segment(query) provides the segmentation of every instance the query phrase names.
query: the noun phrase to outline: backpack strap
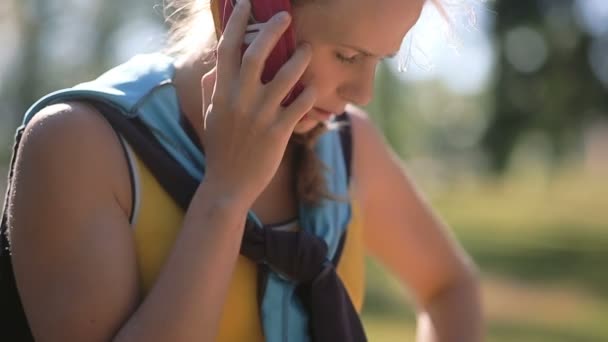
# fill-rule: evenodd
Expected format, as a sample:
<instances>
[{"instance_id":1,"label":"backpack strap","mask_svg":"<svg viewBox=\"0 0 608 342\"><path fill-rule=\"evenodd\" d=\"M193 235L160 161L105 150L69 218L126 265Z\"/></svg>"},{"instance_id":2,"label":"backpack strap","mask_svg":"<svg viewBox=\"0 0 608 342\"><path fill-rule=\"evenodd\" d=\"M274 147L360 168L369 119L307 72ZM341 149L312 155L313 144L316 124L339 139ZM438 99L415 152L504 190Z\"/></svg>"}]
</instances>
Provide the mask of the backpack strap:
<instances>
[{"instance_id":1,"label":"backpack strap","mask_svg":"<svg viewBox=\"0 0 608 342\"><path fill-rule=\"evenodd\" d=\"M137 154L150 170L159 183L171 196L182 209L187 207L198 183L166 151L155 138L148 128L137 118L127 118L117 107L105 102L87 99L106 119L116 132L129 164L133 204L135 203L134 178L132 167L123 139L134 149ZM24 127L17 130L9 172L3 212L1 220L0 233L0 304L0 329L2 336L11 341L34 341L17 289L12 264L8 234L8 223L7 215L8 201L14 175L14 167Z\"/></svg>"},{"instance_id":2,"label":"backpack strap","mask_svg":"<svg viewBox=\"0 0 608 342\"><path fill-rule=\"evenodd\" d=\"M112 126L129 144L154 176L159 183L185 212L188 207L191 199L199 184L180 164L171 157L155 138L148 128L138 118L126 118L119 109L108 104L99 102L93 104L104 116ZM346 112L336 117L337 121L343 124L339 131L349 183L351 176L352 136L349 117ZM337 251L332 261L337 265L344 245L347 230L345 230L340 239Z\"/></svg>"},{"instance_id":3,"label":"backpack strap","mask_svg":"<svg viewBox=\"0 0 608 342\"><path fill-rule=\"evenodd\" d=\"M125 138L164 189L178 204L185 212L199 183L169 155L157 141L146 126L136 118L128 119L116 108L104 103L97 103L95 105L119 134ZM339 130L347 176L349 184L352 173L352 133L349 114L345 112L335 118L342 124ZM346 229L340 238L337 250L332 261L337 266L343 250L347 234Z\"/></svg>"},{"instance_id":4,"label":"backpack strap","mask_svg":"<svg viewBox=\"0 0 608 342\"><path fill-rule=\"evenodd\" d=\"M16 160L21 139L25 127L21 127L17 130L10 164L6 191L0 225L0 304L0 328L3 338L12 341L34 341L16 285L8 236L8 208L9 198L12 187ZM89 101L96 109L100 111L112 126L123 149L128 165L132 197L132 210L129 221L133 223L136 201L135 180L133 172L133 163L121 134L127 136L131 142L146 140L147 144L157 142L149 131L138 129L138 122L129 120L115 108L106 103ZM163 156L156 150L163 151L160 143L145 151L139 151L146 163L166 159L169 155ZM155 175L159 181L172 179L161 173ZM169 168L177 163L167 162L165 167ZM162 171L163 167L155 167L156 171ZM176 200L185 200L183 196L179 198L172 197ZM150 157L159 153L161 157ZM178 172L182 170L170 170L169 172ZM171 184L166 184L166 187L171 187Z\"/></svg>"},{"instance_id":5,"label":"backpack strap","mask_svg":"<svg viewBox=\"0 0 608 342\"><path fill-rule=\"evenodd\" d=\"M341 142L344 161L347 177L348 184L350 184L352 172L352 130L350 118L348 113L345 112L335 118L341 125L339 128L339 134ZM336 268L339 263L345 243L346 237L348 233L348 229L345 229L344 232L340 238L336 252L332 261Z\"/></svg>"},{"instance_id":6,"label":"backpack strap","mask_svg":"<svg viewBox=\"0 0 608 342\"><path fill-rule=\"evenodd\" d=\"M122 140L123 138L148 168L162 187L176 202L186 212L191 199L199 184L162 146L156 139L150 130L137 118L127 118L120 109L108 103L100 101L87 100L103 115L117 133L128 162L127 147ZM4 207L2 213L0 229L0 304L0 328L2 335L11 341L34 341L19 296L15 281L10 252L7 217L8 199L11 190L14 173L14 167L21 138L24 128L17 129L9 171ZM350 181L351 169L352 142L350 125L345 125L340 128L340 134L347 174ZM332 262L337 266L345 242L347 229L340 239L337 251ZM135 201L133 166L129 164L132 194L132 201ZM349 122L348 114L344 113L336 118L341 122Z\"/></svg>"},{"instance_id":7,"label":"backpack strap","mask_svg":"<svg viewBox=\"0 0 608 342\"><path fill-rule=\"evenodd\" d=\"M349 185L351 180L352 170L352 133L351 120L348 111L336 116L336 121L342 125L339 129L339 132L342 148L344 159L344 164L346 168L346 172L348 179Z\"/></svg>"},{"instance_id":8,"label":"backpack strap","mask_svg":"<svg viewBox=\"0 0 608 342\"><path fill-rule=\"evenodd\" d=\"M94 102L93 104L107 120L114 129L129 145L150 171L161 186L184 211L188 208L191 199L195 192L199 182L190 175L163 147L158 141L148 127L138 118L128 118L121 113L120 109L110 104L99 102Z\"/></svg>"}]
</instances>

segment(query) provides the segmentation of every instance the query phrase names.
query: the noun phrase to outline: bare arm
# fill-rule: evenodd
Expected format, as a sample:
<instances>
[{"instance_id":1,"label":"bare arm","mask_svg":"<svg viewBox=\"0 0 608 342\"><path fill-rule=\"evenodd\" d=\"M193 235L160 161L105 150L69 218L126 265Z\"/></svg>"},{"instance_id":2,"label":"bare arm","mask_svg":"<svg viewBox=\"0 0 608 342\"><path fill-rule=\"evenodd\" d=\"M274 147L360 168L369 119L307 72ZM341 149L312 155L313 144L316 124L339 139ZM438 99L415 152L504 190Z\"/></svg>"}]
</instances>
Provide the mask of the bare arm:
<instances>
[{"instance_id":1,"label":"bare arm","mask_svg":"<svg viewBox=\"0 0 608 342\"><path fill-rule=\"evenodd\" d=\"M106 341L110 339L136 341L212 340L216 333L223 302L239 248L247 204L239 198L218 197L212 184L201 184L185 217L181 231L174 248L155 285L141 305L133 238L121 189L128 189L128 176L123 155L115 135L104 119L85 106L56 105L39 114L26 130L16 165L15 183L10 202L10 232L17 283L34 336L41 341Z\"/></svg>"},{"instance_id":2,"label":"bare arm","mask_svg":"<svg viewBox=\"0 0 608 342\"><path fill-rule=\"evenodd\" d=\"M240 1L235 8L218 46L217 68L203 77L203 89L214 96L204 96L211 111L206 111L204 138L207 166L205 179L198 188L185 215L179 235L152 289L142 301L138 292L137 265L123 192L128 175L118 141L108 124L92 108L63 106L48 108L28 125L17 160L15 182L10 201L10 219L15 275L26 313L35 337L41 341L207 341L215 339L225 297L239 251L247 210L276 173L295 125L312 107L316 99L314 88L308 87L286 108L280 103L305 70L310 60L311 48L301 45L269 84L259 82L264 62L289 23L289 16L281 20L276 15L248 47L240 63L239 58L250 9L249 1Z\"/></svg>"},{"instance_id":3,"label":"bare arm","mask_svg":"<svg viewBox=\"0 0 608 342\"><path fill-rule=\"evenodd\" d=\"M207 166L205 179L194 194L175 243L151 290L142 301L138 289L137 266L133 238L129 228L124 189L128 188L124 157L112 129L95 110L82 106L55 106L38 115L26 128L17 160L15 181L10 200L10 237L13 250L15 276L27 317L35 337L42 341L207 341L215 339L222 309L240 247L247 210L272 179L280 164L290 137L297 123L316 101L315 90L309 86L287 107L280 106L282 101L305 71L311 59L311 48L305 44L299 46L270 82L262 85L260 78L265 61L290 22L290 16L274 16L241 56L242 43L250 13L250 2L238 1L218 44L216 69L202 77L203 106L205 118L204 140Z\"/></svg>"},{"instance_id":4,"label":"bare arm","mask_svg":"<svg viewBox=\"0 0 608 342\"><path fill-rule=\"evenodd\" d=\"M362 110L353 109L352 119L354 143L353 175L355 196L362 206L366 244L371 254L375 256L395 274L411 291L419 307L418 341L480 341L482 324L479 293L475 266L451 235L443 222L436 216L417 191L401 166L398 157L394 155Z\"/></svg>"}]
</instances>

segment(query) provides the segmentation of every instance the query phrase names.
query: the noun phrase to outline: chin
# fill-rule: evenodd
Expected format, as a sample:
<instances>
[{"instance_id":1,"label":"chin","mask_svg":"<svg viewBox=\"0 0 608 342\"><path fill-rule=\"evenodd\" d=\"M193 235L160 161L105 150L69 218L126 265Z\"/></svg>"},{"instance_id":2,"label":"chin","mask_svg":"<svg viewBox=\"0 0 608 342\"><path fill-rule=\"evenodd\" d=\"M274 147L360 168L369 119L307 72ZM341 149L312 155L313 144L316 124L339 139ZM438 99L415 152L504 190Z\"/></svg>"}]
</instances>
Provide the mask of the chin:
<instances>
[{"instance_id":1,"label":"chin","mask_svg":"<svg viewBox=\"0 0 608 342\"><path fill-rule=\"evenodd\" d=\"M309 117L305 117L295 126L294 131L294 133L299 134L303 134L307 133L317 126L319 123L319 121L313 118Z\"/></svg>"}]
</instances>

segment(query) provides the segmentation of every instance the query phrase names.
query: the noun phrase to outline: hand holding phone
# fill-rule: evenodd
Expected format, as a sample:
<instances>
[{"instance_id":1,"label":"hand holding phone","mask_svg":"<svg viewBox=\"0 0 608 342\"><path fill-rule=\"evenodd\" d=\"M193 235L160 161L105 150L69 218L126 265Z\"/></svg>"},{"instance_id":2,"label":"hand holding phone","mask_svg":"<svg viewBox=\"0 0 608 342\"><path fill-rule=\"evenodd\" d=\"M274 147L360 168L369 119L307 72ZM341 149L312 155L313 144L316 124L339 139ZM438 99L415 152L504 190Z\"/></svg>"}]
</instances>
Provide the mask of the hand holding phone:
<instances>
[{"instance_id":1,"label":"hand holding phone","mask_svg":"<svg viewBox=\"0 0 608 342\"><path fill-rule=\"evenodd\" d=\"M312 47L306 43L300 44L286 62L279 67L273 78L266 83L260 81L264 74L268 75L269 57L291 23L289 16L274 15L261 29L258 36L247 46L243 41L252 10L249 0L241 0L235 7L226 24L217 48L216 66L202 78L204 121L203 145L205 149L205 178L219 194L252 203L271 181L283 159L287 146L296 126L313 107L318 99L313 85L306 85L300 94L291 91L307 69L312 56ZM290 92L293 100L290 104L284 104Z\"/></svg>"},{"instance_id":2,"label":"hand holding phone","mask_svg":"<svg viewBox=\"0 0 608 342\"><path fill-rule=\"evenodd\" d=\"M258 34L264 25L276 14L280 12L286 12L291 14L291 7L290 0L251 0L251 12L241 51L241 56ZM261 80L264 84L270 82L284 63L292 56L296 48L294 31L291 23L276 44L267 59L261 76ZM216 31L216 35L219 40L226 27L228 20L232 13L236 4L236 0L211 0L211 9L213 14ZM298 82L282 102L284 106L288 105L300 94L303 89L302 83Z\"/></svg>"}]
</instances>

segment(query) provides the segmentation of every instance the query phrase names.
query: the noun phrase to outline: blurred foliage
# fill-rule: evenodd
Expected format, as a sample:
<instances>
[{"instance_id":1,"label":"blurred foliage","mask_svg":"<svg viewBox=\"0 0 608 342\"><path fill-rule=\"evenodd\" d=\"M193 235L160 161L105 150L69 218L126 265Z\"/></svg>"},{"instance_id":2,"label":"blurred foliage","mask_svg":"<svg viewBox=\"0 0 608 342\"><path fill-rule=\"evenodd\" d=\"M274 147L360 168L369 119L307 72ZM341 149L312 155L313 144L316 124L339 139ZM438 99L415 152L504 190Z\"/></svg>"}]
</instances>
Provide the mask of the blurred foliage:
<instances>
[{"instance_id":1,"label":"blurred foliage","mask_svg":"<svg viewBox=\"0 0 608 342\"><path fill-rule=\"evenodd\" d=\"M29 0L4 0L0 8L0 22L5 38L1 42L10 47L16 47L3 57L8 58L6 70L1 74L0 99L4 105L4 120L8 120L8 126L14 127L21 121L21 117L27 108L42 96L52 91L92 79L116 64L117 36L130 24L143 16L162 26L162 16L155 8L156 0L136 1L132 0L126 1L111 0L107 1Z\"/></svg>"},{"instance_id":2,"label":"blurred foliage","mask_svg":"<svg viewBox=\"0 0 608 342\"><path fill-rule=\"evenodd\" d=\"M591 128L608 120L608 64L605 57L608 53L608 28L595 33L586 27L579 9L586 0L527 1L523 0L511 1L497 0L486 3L485 9L493 14L492 38L496 59L493 82L487 89L472 95L455 94L436 80L403 83L385 62L377 70L378 81L374 101L366 107L400 156L407 159L424 155L447 161L444 165L469 164L467 171L501 173L507 171L514 153L520 145L530 143L532 152L539 151L539 157L551 169L569 163L573 154L579 154L584 147L585 136ZM599 17L607 21L605 8Z\"/></svg>"},{"instance_id":3,"label":"blurred foliage","mask_svg":"<svg viewBox=\"0 0 608 342\"><path fill-rule=\"evenodd\" d=\"M605 327L605 319L608 314L608 273L603 271L608 262L608 213L605 208L608 185L601 175L590 175L578 170L560 170L551 181L540 186L538 180L534 175L507 177L497 180L462 183L434 199L433 204L453 228L457 237L482 270L484 304L487 320L488 341L608 341L608 331ZM412 308L396 280L385 272L381 266L369 259L368 264L368 290L364 311L365 323L374 341L411 340L415 323Z\"/></svg>"},{"instance_id":4,"label":"blurred foliage","mask_svg":"<svg viewBox=\"0 0 608 342\"><path fill-rule=\"evenodd\" d=\"M497 76L494 93L495 99L495 109L483 139L483 144L495 170L504 170L507 166L509 157L520 137L530 131L541 132L551 143L550 157L556 161L567 152L568 147L577 141L585 125L600 115L608 119L608 103L607 84L602 84L589 63L592 42L608 39L608 32L596 37L583 30L574 18L575 0L536 1L524 0L496 0L495 41L502 46L498 61Z\"/></svg>"},{"instance_id":5,"label":"blurred foliage","mask_svg":"<svg viewBox=\"0 0 608 342\"><path fill-rule=\"evenodd\" d=\"M608 185L602 177L571 171L561 171L550 183L539 188L533 177L505 179L499 182L462 186L449 192L435 202L445 218L454 226L458 236L484 270L540 284L559 282L567 283L608 300L608 273L597 271L608 263L608 214L605 210L605 197L608 192Z\"/></svg>"},{"instance_id":6,"label":"blurred foliage","mask_svg":"<svg viewBox=\"0 0 608 342\"><path fill-rule=\"evenodd\" d=\"M497 57L492 86L478 94L455 96L436 80L403 83L385 63L379 67L375 99L367 108L393 148L404 159L412 175L432 199L434 205L454 230L456 236L481 269L489 341L608 341L605 319L608 315L608 273L602 271L608 262L608 213L605 209L608 196L606 131L601 124L608 116L608 83L602 77L608 75L608 63L592 66L593 52L608 41L608 30L597 32L584 27L576 1L501 1L492 2L494 15L493 40ZM368 270L369 285L364 314L366 326L373 341L413 340L415 323L412 309L395 280L371 261ZM589 132L600 127L599 146L589 146ZM462 142L475 135L477 127L482 127L481 139ZM600 59L606 60L608 50L601 50Z\"/></svg>"},{"instance_id":7,"label":"blurred foliage","mask_svg":"<svg viewBox=\"0 0 608 342\"><path fill-rule=\"evenodd\" d=\"M584 27L576 13L577 3L585 0L526 1L522 0L495 0L483 3L493 19L492 33L497 55L493 85L480 93L468 96L453 93L435 81L404 84L385 63L379 66L375 100L368 108L390 142L401 156L430 153L441 158L466 155L481 169L505 171L516 146L531 133L549 142L545 152L550 163L557 163L579 146L585 130L599 118L608 118L608 84L602 84L591 64L593 49L600 52L608 39L608 32L592 32ZM163 35L153 36L165 29L159 0L128 1L7 0L1 8L3 29L14 47L8 55L10 60L2 78L0 97L9 120L5 128L16 126L23 112L37 99L48 92L90 79L124 59L120 51L161 45ZM149 29L154 24L157 31L144 35L136 35L136 30ZM141 40L156 40L153 44L144 44Z\"/></svg>"},{"instance_id":8,"label":"blurred foliage","mask_svg":"<svg viewBox=\"0 0 608 342\"><path fill-rule=\"evenodd\" d=\"M490 84L479 92L466 94L457 93L437 79L404 81L387 62L378 66L374 101L366 108L393 148L405 160L411 174L455 232L458 239L481 267L490 341L608 341L608 331L604 326L608 311L608 273L602 270L608 262L608 213L605 208L608 186L604 176L608 168L606 129L601 131L596 155L590 157L587 148L589 130L608 117L608 63L603 62L608 54L608 30L593 31L581 23L579 4L585 1L608 5L600 0L497 0L484 3L494 19L489 28L496 64ZM0 43L8 47L0 64L0 101L3 105L0 128L0 173L8 162L12 134L24 111L38 98L51 91L91 79L134 53L154 50L163 40L164 25L157 0L70 1L66 0L4 0L0 5ZM368 262L368 288L363 316L372 341L412 340L414 334L414 312L399 284L370 258ZM601 166L595 171L587 168L591 164Z\"/></svg>"}]
</instances>

